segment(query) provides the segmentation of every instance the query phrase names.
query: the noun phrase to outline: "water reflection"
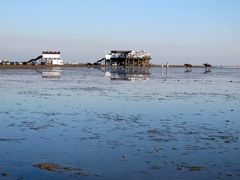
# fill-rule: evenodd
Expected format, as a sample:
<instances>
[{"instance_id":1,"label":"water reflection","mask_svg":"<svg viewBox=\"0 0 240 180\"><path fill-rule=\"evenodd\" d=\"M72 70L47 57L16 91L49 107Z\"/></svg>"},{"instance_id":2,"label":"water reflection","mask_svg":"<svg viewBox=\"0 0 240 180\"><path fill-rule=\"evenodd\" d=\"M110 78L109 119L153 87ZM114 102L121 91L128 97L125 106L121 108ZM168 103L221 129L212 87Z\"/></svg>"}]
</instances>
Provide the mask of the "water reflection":
<instances>
[{"instance_id":1,"label":"water reflection","mask_svg":"<svg viewBox=\"0 0 240 180\"><path fill-rule=\"evenodd\" d=\"M12 179L94 179L98 180L109 179L239 179L240 120L239 122L240 104L240 69L214 69L209 75L203 75L204 69L195 67L192 73L184 73L182 68L168 68L169 77L165 77L166 69L162 69L164 76L160 76L161 70L157 68L146 69L142 68L100 68L96 69L88 68L71 68L61 67L60 74L65 77L56 80L40 79L42 72L49 71L53 69L40 69L38 74L32 69L0 70L0 124L0 180L5 178ZM126 76L151 76L150 80L142 82L108 81L115 74Z\"/></svg>"},{"instance_id":2,"label":"water reflection","mask_svg":"<svg viewBox=\"0 0 240 180\"><path fill-rule=\"evenodd\" d=\"M183 72L187 73L192 72L192 69L187 69Z\"/></svg>"},{"instance_id":3,"label":"water reflection","mask_svg":"<svg viewBox=\"0 0 240 180\"><path fill-rule=\"evenodd\" d=\"M42 73L42 78L60 78L61 74L61 68L57 67L51 67L53 68L45 69L40 70L41 75Z\"/></svg>"},{"instance_id":4,"label":"water reflection","mask_svg":"<svg viewBox=\"0 0 240 180\"><path fill-rule=\"evenodd\" d=\"M130 81L141 80L145 80L149 79L150 75L150 71L149 67L133 67L115 66L111 66L113 67L108 67L100 68L101 71L105 72L105 77L109 77L112 80L123 80Z\"/></svg>"},{"instance_id":5,"label":"water reflection","mask_svg":"<svg viewBox=\"0 0 240 180\"><path fill-rule=\"evenodd\" d=\"M161 76L166 77L168 77L169 73L169 68L161 68Z\"/></svg>"},{"instance_id":6,"label":"water reflection","mask_svg":"<svg viewBox=\"0 0 240 180\"><path fill-rule=\"evenodd\" d=\"M204 74L207 74L211 72L211 71L212 70L208 69L205 68Z\"/></svg>"}]
</instances>

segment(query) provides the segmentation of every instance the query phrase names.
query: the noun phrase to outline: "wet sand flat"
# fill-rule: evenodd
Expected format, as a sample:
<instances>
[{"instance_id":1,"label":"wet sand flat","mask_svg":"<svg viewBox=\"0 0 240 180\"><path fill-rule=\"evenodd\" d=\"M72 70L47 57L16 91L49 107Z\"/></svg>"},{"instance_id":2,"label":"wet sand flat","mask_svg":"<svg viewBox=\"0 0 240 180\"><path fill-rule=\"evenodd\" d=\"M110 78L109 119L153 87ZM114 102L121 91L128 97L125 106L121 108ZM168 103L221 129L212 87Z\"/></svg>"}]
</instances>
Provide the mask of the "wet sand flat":
<instances>
[{"instance_id":1,"label":"wet sand flat","mask_svg":"<svg viewBox=\"0 0 240 180\"><path fill-rule=\"evenodd\" d=\"M56 69L61 75L57 78L42 78L42 69L0 69L0 179L112 179L225 179L240 179L240 123L239 119L240 111L240 69L221 69L213 68L211 72L205 74L203 68L194 68L192 72L185 73L183 68L170 68L167 72L158 68L149 69L150 75L145 79L130 81L112 81L109 77L105 77L104 69L90 68L74 68L69 67Z\"/></svg>"}]
</instances>

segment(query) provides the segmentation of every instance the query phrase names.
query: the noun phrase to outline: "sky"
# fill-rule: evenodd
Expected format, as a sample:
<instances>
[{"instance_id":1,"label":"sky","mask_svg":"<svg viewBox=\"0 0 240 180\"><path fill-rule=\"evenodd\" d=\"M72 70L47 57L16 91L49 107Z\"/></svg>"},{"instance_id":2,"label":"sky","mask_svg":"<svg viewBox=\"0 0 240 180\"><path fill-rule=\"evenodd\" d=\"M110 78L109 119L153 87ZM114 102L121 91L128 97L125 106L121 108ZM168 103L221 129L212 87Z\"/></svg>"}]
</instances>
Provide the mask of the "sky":
<instances>
[{"instance_id":1,"label":"sky","mask_svg":"<svg viewBox=\"0 0 240 180\"><path fill-rule=\"evenodd\" d=\"M217 65L240 65L240 0L43 0L39 1L29 0L0 0L0 59L5 58L18 61L28 60L41 54L42 50L57 50L61 51L61 56L64 61L71 62L93 62L101 58L112 49L133 50L146 50L151 54L152 58L151 63L156 64L166 63L173 64L182 64L186 63L199 64L206 62Z\"/></svg>"}]
</instances>

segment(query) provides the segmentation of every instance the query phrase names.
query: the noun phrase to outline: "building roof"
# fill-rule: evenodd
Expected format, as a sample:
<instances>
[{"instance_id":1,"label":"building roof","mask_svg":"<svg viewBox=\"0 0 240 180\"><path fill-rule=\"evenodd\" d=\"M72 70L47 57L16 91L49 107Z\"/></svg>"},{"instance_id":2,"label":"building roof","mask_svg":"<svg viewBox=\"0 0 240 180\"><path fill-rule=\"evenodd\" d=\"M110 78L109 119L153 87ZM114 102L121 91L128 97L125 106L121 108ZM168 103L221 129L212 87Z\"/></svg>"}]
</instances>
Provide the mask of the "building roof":
<instances>
[{"instance_id":1,"label":"building roof","mask_svg":"<svg viewBox=\"0 0 240 180\"><path fill-rule=\"evenodd\" d=\"M111 53L116 53L127 54L133 51L131 50L111 50Z\"/></svg>"},{"instance_id":2,"label":"building roof","mask_svg":"<svg viewBox=\"0 0 240 180\"><path fill-rule=\"evenodd\" d=\"M42 54L60 54L60 51L42 51Z\"/></svg>"}]
</instances>

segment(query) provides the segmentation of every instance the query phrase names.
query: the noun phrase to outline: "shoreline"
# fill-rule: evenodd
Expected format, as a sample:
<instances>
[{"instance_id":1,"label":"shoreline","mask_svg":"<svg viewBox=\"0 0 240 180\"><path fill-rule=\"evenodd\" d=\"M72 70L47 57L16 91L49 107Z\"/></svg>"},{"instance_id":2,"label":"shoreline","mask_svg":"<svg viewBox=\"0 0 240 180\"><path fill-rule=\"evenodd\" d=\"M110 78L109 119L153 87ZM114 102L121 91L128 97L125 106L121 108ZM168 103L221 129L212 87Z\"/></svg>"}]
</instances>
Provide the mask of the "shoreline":
<instances>
[{"instance_id":1,"label":"shoreline","mask_svg":"<svg viewBox=\"0 0 240 180\"><path fill-rule=\"evenodd\" d=\"M66 64L64 65L0 65L0 69L38 69L51 68L55 67L64 68L76 68L89 67L87 68L96 67L110 67L106 65L96 65L78 64ZM153 64L152 65L146 66L136 66L134 67L152 68L161 68L161 65ZM238 66L214 66L211 68L235 68L239 69L240 67ZM169 65L169 68L185 68L185 66L183 65ZM192 68L204 68L204 66L202 65L193 65ZM166 68L166 65L164 65L164 68ZM111 67L115 67L117 66L113 66ZM131 67L130 65L129 67Z\"/></svg>"}]
</instances>

